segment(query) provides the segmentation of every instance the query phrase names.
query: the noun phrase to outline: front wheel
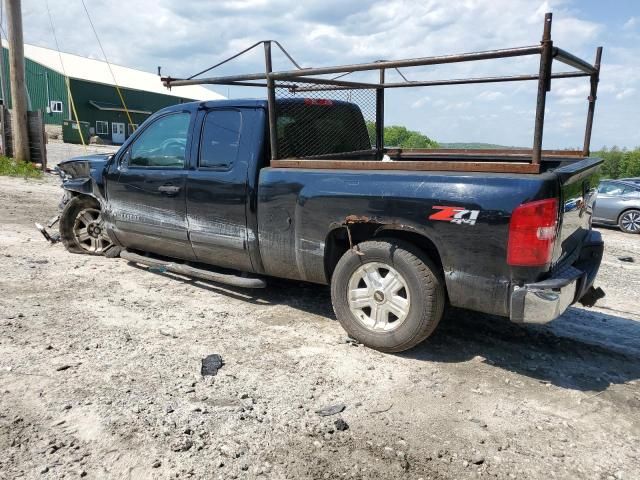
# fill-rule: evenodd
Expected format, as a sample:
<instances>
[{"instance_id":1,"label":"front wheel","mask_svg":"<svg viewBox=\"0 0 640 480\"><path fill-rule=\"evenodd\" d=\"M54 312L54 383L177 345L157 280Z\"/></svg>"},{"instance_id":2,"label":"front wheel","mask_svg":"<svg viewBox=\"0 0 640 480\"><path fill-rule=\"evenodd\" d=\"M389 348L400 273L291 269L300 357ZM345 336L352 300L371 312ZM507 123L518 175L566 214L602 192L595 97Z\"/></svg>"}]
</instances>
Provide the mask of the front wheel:
<instances>
[{"instance_id":1,"label":"front wheel","mask_svg":"<svg viewBox=\"0 0 640 480\"><path fill-rule=\"evenodd\" d=\"M100 206L96 200L90 197L82 196L75 196L67 203L62 212L60 219L59 226L62 243L69 252L98 255L102 255L112 248L113 244L106 231L101 214Z\"/></svg>"},{"instance_id":2,"label":"front wheel","mask_svg":"<svg viewBox=\"0 0 640 480\"><path fill-rule=\"evenodd\" d=\"M400 352L411 348L429 337L437 326L443 314L445 295L443 282L432 262L418 249L409 243L397 240L366 241L358 245L360 255L351 250L347 251L339 261L333 273L331 284L332 302L337 318L348 334L365 345L384 352Z\"/></svg>"},{"instance_id":3,"label":"front wheel","mask_svg":"<svg viewBox=\"0 0 640 480\"><path fill-rule=\"evenodd\" d=\"M640 210L628 210L621 215L619 219L619 226L622 231L626 233L636 234L640 233Z\"/></svg>"}]
</instances>

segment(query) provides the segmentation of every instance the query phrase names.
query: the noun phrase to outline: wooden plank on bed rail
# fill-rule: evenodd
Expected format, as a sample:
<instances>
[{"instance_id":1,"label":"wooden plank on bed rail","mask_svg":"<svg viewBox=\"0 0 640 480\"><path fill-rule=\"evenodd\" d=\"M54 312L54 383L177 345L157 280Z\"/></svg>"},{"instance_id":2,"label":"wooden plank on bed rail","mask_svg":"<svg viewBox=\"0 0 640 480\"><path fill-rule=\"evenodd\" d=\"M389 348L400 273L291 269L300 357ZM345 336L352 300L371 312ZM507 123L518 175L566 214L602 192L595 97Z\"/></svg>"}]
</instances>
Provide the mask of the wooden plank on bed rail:
<instances>
[{"instance_id":1,"label":"wooden plank on bed rail","mask_svg":"<svg viewBox=\"0 0 640 480\"><path fill-rule=\"evenodd\" d=\"M541 166L526 162L494 162L438 161L394 161L390 162L374 161L342 160L316 160L282 159L280 160L272 160L270 165L274 168L332 169L349 170L388 170L411 171L452 171L475 172L516 173L537 174Z\"/></svg>"}]
</instances>

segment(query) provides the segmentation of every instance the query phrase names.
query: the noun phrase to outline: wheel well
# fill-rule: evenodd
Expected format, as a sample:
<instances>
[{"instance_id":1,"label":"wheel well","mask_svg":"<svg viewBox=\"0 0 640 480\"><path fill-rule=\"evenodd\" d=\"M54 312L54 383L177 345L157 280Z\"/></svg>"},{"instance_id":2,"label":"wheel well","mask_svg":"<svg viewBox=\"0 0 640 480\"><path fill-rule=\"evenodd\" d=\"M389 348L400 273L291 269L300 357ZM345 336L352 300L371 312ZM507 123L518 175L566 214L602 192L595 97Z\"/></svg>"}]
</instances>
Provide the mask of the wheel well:
<instances>
[{"instance_id":1,"label":"wheel well","mask_svg":"<svg viewBox=\"0 0 640 480\"><path fill-rule=\"evenodd\" d=\"M86 199L92 202L97 206L101 208L102 208L102 206L100 202L99 202L97 198L90 194L75 191L71 190L66 190L69 194L69 201L73 198L81 198Z\"/></svg>"},{"instance_id":2,"label":"wheel well","mask_svg":"<svg viewBox=\"0 0 640 480\"><path fill-rule=\"evenodd\" d=\"M443 267L440 255L437 248L433 242L425 236L415 232L390 228L386 228L382 225L374 223L349 224L348 228L351 235L351 243L355 245L364 241L383 238L390 238L403 240L417 247L428 256L438 269L438 271L443 277ZM337 228L331 231L328 236L325 245L325 271L327 280L330 281L334 270L339 260L350 247L349 237L346 226L345 228Z\"/></svg>"}]
</instances>

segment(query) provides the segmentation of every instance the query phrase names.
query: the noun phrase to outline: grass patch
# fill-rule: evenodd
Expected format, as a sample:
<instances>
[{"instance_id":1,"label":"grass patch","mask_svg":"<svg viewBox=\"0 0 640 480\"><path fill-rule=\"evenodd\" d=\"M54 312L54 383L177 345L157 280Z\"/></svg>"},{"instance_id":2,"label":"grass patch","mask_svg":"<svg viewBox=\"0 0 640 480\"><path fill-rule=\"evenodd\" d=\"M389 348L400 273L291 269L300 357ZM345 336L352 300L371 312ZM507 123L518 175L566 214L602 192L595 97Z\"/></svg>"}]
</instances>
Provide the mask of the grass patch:
<instances>
[{"instance_id":1,"label":"grass patch","mask_svg":"<svg viewBox=\"0 0 640 480\"><path fill-rule=\"evenodd\" d=\"M0 156L0 175L5 176L9 176L29 178L42 178L42 171L38 169L30 162L17 162L10 158L4 156Z\"/></svg>"}]
</instances>

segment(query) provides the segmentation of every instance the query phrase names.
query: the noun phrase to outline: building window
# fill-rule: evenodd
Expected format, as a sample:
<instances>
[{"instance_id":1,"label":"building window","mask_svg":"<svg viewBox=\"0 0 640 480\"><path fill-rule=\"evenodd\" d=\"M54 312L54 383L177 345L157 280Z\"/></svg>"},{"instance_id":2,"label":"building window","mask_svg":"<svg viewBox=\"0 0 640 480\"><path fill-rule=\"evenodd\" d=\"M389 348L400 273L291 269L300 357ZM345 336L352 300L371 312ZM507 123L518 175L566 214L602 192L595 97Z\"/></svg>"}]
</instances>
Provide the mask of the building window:
<instances>
[{"instance_id":1,"label":"building window","mask_svg":"<svg viewBox=\"0 0 640 480\"><path fill-rule=\"evenodd\" d=\"M108 135L109 133L109 123L105 121L96 121L96 134L101 135Z\"/></svg>"},{"instance_id":2,"label":"building window","mask_svg":"<svg viewBox=\"0 0 640 480\"><path fill-rule=\"evenodd\" d=\"M62 113L63 111L63 105L62 101L50 101L50 111L53 113Z\"/></svg>"},{"instance_id":3,"label":"building window","mask_svg":"<svg viewBox=\"0 0 640 480\"><path fill-rule=\"evenodd\" d=\"M128 134L129 136L133 134L138 128L139 125L137 124L133 124L129 123L128 126Z\"/></svg>"}]
</instances>

